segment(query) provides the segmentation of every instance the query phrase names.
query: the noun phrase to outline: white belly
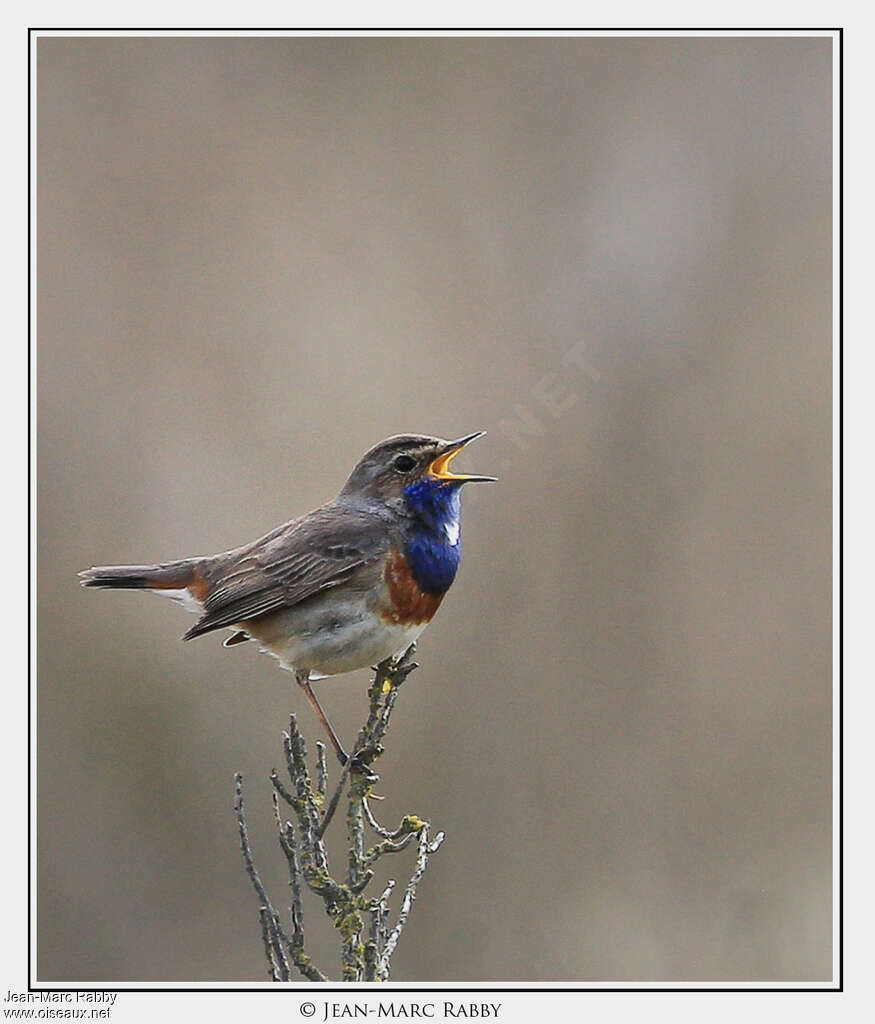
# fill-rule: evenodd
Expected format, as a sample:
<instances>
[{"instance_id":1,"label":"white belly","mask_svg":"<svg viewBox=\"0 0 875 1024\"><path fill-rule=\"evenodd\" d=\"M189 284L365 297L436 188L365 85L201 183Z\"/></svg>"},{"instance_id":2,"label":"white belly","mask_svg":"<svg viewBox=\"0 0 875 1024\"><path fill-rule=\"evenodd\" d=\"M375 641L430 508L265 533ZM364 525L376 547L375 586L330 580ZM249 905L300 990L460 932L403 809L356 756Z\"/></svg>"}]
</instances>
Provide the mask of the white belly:
<instances>
[{"instance_id":1,"label":"white belly","mask_svg":"<svg viewBox=\"0 0 875 1024\"><path fill-rule=\"evenodd\" d=\"M405 625L386 622L360 601L333 608L330 615L324 608L312 609L293 608L264 620L243 625L254 639L261 643L262 649L277 657L283 667L291 671L309 670L312 678L334 675L372 666L388 657L402 653L423 633L426 623Z\"/></svg>"}]
</instances>

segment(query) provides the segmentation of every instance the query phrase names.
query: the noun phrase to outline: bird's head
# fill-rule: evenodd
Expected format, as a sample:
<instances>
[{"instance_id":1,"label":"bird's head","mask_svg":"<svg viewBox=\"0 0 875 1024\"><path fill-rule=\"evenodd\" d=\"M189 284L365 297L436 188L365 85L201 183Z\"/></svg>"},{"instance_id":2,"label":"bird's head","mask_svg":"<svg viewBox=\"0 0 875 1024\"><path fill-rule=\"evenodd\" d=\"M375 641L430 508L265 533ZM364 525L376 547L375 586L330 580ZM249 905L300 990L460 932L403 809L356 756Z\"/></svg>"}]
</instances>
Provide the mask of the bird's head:
<instances>
[{"instance_id":1,"label":"bird's head","mask_svg":"<svg viewBox=\"0 0 875 1024\"><path fill-rule=\"evenodd\" d=\"M341 493L346 496L364 495L386 501L401 497L411 488L420 485L437 491L456 490L464 483L495 481L495 477L488 476L457 474L451 471L450 464L466 445L484 434L482 430L453 441L422 435L398 435L382 441L365 453L351 474Z\"/></svg>"}]
</instances>

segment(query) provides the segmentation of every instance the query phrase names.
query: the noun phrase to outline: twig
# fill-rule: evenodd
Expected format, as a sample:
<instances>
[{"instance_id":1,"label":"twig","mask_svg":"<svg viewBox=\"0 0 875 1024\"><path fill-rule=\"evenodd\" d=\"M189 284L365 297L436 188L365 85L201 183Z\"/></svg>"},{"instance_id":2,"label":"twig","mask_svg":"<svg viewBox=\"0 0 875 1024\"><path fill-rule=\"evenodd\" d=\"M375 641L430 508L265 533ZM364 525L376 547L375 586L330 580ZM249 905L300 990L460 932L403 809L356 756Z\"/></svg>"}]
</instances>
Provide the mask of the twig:
<instances>
[{"instance_id":1,"label":"twig","mask_svg":"<svg viewBox=\"0 0 875 1024\"><path fill-rule=\"evenodd\" d=\"M270 971L279 975L279 980L288 980L289 975L288 966L283 947L287 941L253 861L245 818L242 790L243 780L242 774L238 773L235 776L235 810L242 851L247 872L261 903L260 914L262 929L269 955Z\"/></svg>"},{"instance_id":2,"label":"twig","mask_svg":"<svg viewBox=\"0 0 875 1024\"><path fill-rule=\"evenodd\" d=\"M385 923L389 910L387 901L395 885L395 881L391 879L380 897L373 905L370 910L371 918L369 930L369 940L366 944L364 953L365 967L365 981L384 980L377 975L380 960L387 936L386 932Z\"/></svg>"},{"instance_id":3,"label":"twig","mask_svg":"<svg viewBox=\"0 0 875 1024\"><path fill-rule=\"evenodd\" d=\"M428 838L428 827L426 823L420 833L419 846L415 870L408 883L395 926L385 942L385 947L379 962L378 970L382 977L388 978L389 974L390 959L406 924L416 895L416 889L427 867L429 855L437 851L444 839L444 832L439 832L431 844Z\"/></svg>"},{"instance_id":4,"label":"twig","mask_svg":"<svg viewBox=\"0 0 875 1024\"><path fill-rule=\"evenodd\" d=\"M343 768L332 798L320 824L316 831L316 835L321 838L331 821L338 805L345 785L350 775L352 763L352 759L350 756Z\"/></svg>"},{"instance_id":5,"label":"twig","mask_svg":"<svg viewBox=\"0 0 875 1024\"><path fill-rule=\"evenodd\" d=\"M377 822L371 810L367 796L363 800L363 812L368 823L374 832L386 839L397 839L402 833L398 832L394 833L386 829Z\"/></svg>"},{"instance_id":6,"label":"twig","mask_svg":"<svg viewBox=\"0 0 875 1024\"><path fill-rule=\"evenodd\" d=\"M271 772L270 779L275 790L290 806L295 806L295 800L287 790L278 776L274 768Z\"/></svg>"},{"instance_id":7,"label":"twig","mask_svg":"<svg viewBox=\"0 0 875 1024\"><path fill-rule=\"evenodd\" d=\"M267 907L262 906L259 913L260 917L263 943L265 948L265 953L268 963L268 973L272 981L282 981L279 969L277 966L273 946L273 939L271 934L270 915Z\"/></svg>"},{"instance_id":8,"label":"twig","mask_svg":"<svg viewBox=\"0 0 875 1024\"><path fill-rule=\"evenodd\" d=\"M327 775L326 746L322 741L316 741L317 755L317 791L324 801L327 789Z\"/></svg>"},{"instance_id":9,"label":"twig","mask_svg":"<svg viewBox=\"0 0 875 1024\"><path fill-rule=\"evenodd\" d=\"M369 714L326 808L328 773L324 743L316 743L315 787L308 768L306 745L294 715L290 716L289 729L281 735L291 788L271 771L272 797L278 837L289 871L291 936L287 935L269 899L253 861L243 809L242 777L237 774L235 806L245 866L260 903L259 917L269 977L275 981L289 981L291 964L309 980L324 982L329 980L311 961L304 948L303 885L321 898L325 911L340 934L343 981L387 981L391 959L405 925L430 854L438 850L444 833L429 843L429 823L414 815L406 815L395 830L386 829L376 821L368 801L377 777L368 767L380 755L401 684L415 668L412 645L398 661L388 659L377 666L369 691ZM416 837L420 840L414 871L407 885L395 925L390 932L388 900L395 883L391 881L377 901L363 894L374 877L373 865L384 855L401 853ZM323 837L344 792L348 792L347 827L347 865L344 883L332 876ZM366 850L364 835L366 823L382 840ZM284 820L280 807L290 807L293 820ZM370 914L367 931L363 914Z\"/></svg>"},{"instance_id":10,"label":"twig","mask_svg":"<svg viewBox=\"0 0 875 1024\"><path fill-rule=\"evenodd\" d=\"M294 827L290 821L283 821L279 812L279 805L276 792L273 796L274 813L281 847L287 859L289 870L289 882L292 898L290 913L292 926L291 947L303 954L304 950L302 896L302 882L300 865L298 858Z\"/></svg>"}]
</instances>

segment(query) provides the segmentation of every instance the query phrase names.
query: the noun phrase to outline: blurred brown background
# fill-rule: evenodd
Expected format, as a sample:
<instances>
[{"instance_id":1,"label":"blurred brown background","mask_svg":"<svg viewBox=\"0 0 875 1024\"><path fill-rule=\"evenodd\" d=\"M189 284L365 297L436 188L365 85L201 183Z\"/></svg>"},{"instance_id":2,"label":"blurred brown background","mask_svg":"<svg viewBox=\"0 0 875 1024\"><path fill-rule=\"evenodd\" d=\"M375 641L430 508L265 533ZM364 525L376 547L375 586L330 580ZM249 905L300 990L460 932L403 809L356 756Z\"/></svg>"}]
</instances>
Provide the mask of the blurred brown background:
<instances>
[{"instance_id":1,"label":"blurred brown background","mask_svg":"<svg viewBox=\"0 0 875 1024\"><path fill-rule=\"evenodd\" d=\"M465 559L454 589L419 646L422 666L405 687L381 770L385 820L415 810L449 834L426 877L393 967L396 981L827 980L831 972L831 41L811 38L419 39L275 38L42 38L38 45L38 474L39 488L38 974L39 980L265 980L256 902L242 868L232 809L233 771L245 772L254 853L278 904L285 905L285 868L273 836L267 771L281 760L279 733L294 708L314 739L317 726L286 673L251 647L223 651L220 636L180 645L189 616L145 595L82 592L74 575L85 566L209 553L244 542L335 494L363 449L392 432L490 433L463 457L468 470L500 473L501 483L465 493ZM365 711L366 672L322 682L320 692L345 737L352 737ZM313 955L336 977L335 942L314 903L308 908Z\"/></svg>"}]
</instances>

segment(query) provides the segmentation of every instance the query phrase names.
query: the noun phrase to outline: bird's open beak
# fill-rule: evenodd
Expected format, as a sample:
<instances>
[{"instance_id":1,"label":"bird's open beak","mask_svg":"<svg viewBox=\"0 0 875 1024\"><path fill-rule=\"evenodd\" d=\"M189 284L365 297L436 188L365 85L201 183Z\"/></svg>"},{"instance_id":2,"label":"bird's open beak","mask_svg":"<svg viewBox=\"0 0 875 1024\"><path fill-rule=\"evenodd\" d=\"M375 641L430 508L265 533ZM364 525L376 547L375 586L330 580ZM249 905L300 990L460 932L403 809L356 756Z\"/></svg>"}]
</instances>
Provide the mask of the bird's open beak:
<instances>
[{"instance_id":1,"label":"bird's open beak","mask_svg":"<svg viewBox=\"0 0 875 1024\"><path fill-rule=\"evenodd\" d=\"M449 467L451 462L468 443L484 435L486 431L478 431L459 439L446 443L429 466L429 473L435 479L460 483L465 482L492 482L498 479L492 476L464 475L452 473Z\"/></svg>"}]
</instances>

